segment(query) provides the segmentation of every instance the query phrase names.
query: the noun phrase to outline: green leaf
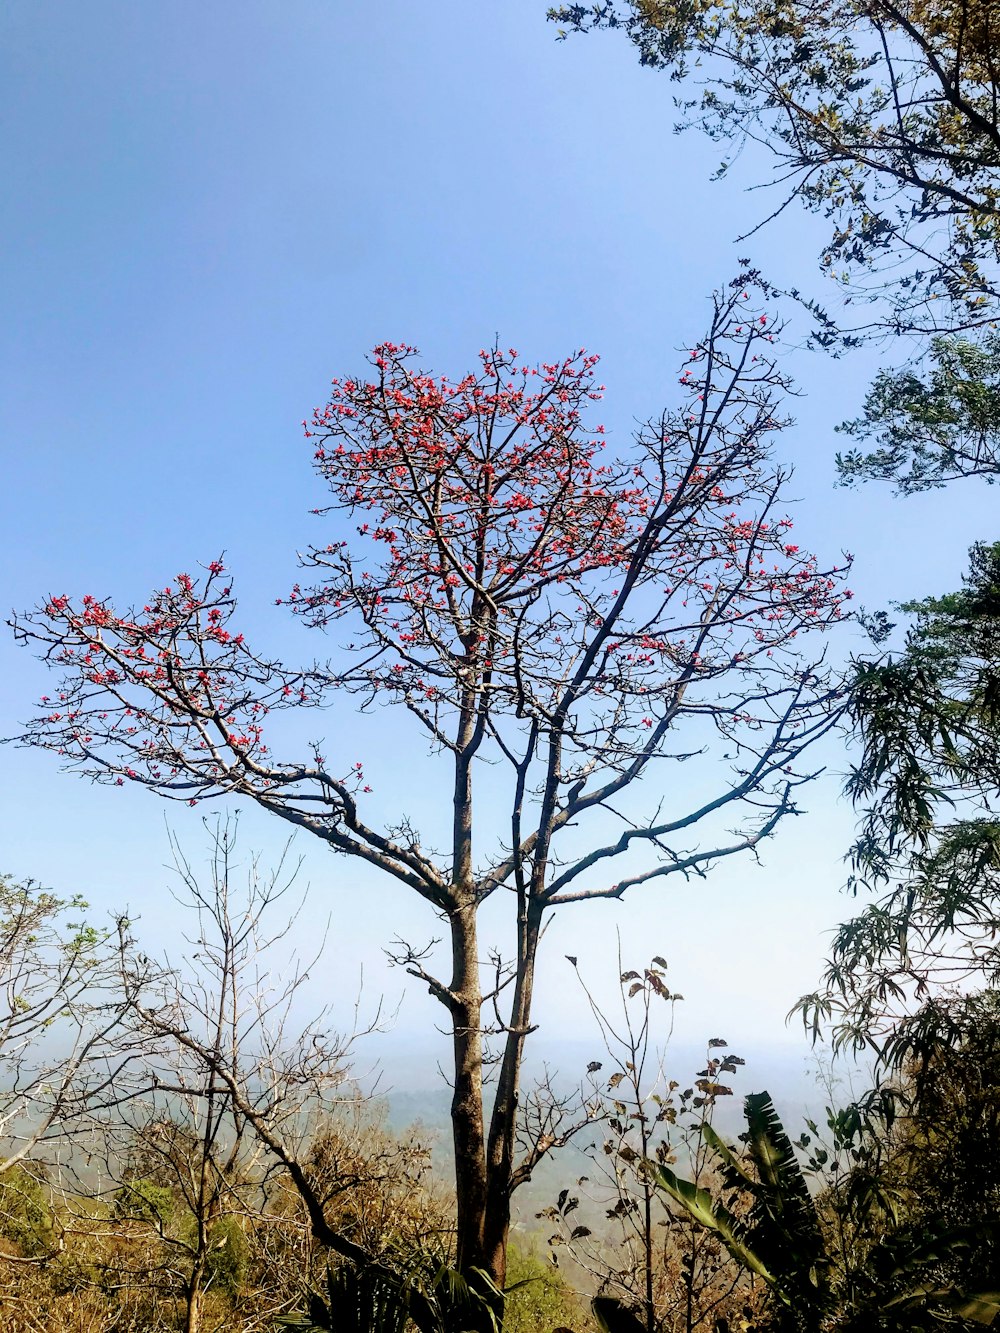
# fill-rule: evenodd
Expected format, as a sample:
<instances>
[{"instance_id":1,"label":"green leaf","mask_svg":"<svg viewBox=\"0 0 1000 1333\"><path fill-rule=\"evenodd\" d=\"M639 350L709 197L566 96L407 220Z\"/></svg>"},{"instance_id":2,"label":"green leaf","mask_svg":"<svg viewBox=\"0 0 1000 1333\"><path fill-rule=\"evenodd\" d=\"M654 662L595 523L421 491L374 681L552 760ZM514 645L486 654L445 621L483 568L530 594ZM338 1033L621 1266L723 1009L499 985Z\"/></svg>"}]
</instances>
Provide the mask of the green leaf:
<instances>
[{"instance_id":1,"label":"green leaf","mask_svg":"<svg viewBox=\"0 0 1000 1333\"><path fill-rule=\"evenodd\" d=\"M713 1199L708 1191L678 1176L666 1166L659 1166L654 1173L654 1182L682 1206L695 1221L716 1234L736 1260L746 1268L760 1276L782 1300L786 1299L775 1276L745 1241L741 1224L721 1203Z\"/></svg>"}]
</instances>

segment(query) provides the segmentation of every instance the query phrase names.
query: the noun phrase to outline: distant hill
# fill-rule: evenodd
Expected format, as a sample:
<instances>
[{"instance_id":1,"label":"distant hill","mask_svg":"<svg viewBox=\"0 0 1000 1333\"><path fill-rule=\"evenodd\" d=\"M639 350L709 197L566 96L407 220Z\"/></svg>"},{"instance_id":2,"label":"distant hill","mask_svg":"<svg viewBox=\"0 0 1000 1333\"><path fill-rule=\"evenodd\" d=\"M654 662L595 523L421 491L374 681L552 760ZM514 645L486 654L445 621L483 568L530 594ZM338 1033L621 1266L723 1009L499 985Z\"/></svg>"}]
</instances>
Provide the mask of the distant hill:
<instances>
[{"instance_id":1,"label":"distant hill","mask_svg":"<svg viewBox=\"0 0 1000 1333\"><path fill-rule=\"evenodd\" d=\"M733 1097L718 1101L714 1124L724 1136L735 1138L743 1129L742 1104L746 1093L768 1090L791 1137L798 1137L807 1117L821 1120L830 1098L827 1088L818 1081L818 1065L807 1044L788 1043L759 1048L755 1053L742 1052L748 1063L726 1081L733 1087ZM445 1178L450 1175L450 1090L431 1058L420 1059L412 1043L395 1043L390 1033L381 1046L384 1091L390 1126L398 1131L419 1122L432 1136L435 1171ZM576 1178L588 1173L587 1144L582 1135L575 1143L543 1162L531 1181L515 1195L519 1229L530 1234L539 1229L534 1213L553 1202L561 1187L573 1187ZM576 1087L595 1049L591 1043L565 1042L555 1050L541 1051L528 1064L524 1085L528 1087L545 1063L551 1071L557 1090ZM705 1050L677 1045L670 1050L666 1064L668 1078L676 1078L682 1088L689 1086L705 1061ZM858 1092L867 1084L861 1072L844 1062L833 1070L839 1080L834 1099L839 1105L851 1099L850 1077L853 1073ZM600 1139L599 1128L591 1140ZM601 1074L614 1072L610 1065Z\"/></svg>"},{"instance_id":2,"label":"distant hill","mask_svg":"<svg viewBox=\"0 0 1000 1333\"><path fill-rule=\"evenodd\" d=\"M767 1089L791 1129L806 1115L813 1117L822 1112L829 1098L826 1089L817 1082L817 1061L807 1044L791 1042L738 1051L747 1062L729 1081L735 1092L731 1103L721 1102L719 1112L723 1124L739 1124L743 1096ZM381 1037L378 1052L380 1059L379 1095L387 1101L392 1125L398 1129L419 1120L430 1128L448 1129L450 1092L432 1051L421 1054L413 1041L397 1040L394 1033ZM589 1060L594 1058L594 1044L571 1040L557 1046L539 1047L527 1062L523 1085L528 1087L544 1066L551 1070L557 1087L566 1090L578 1085ZM705 1048L677 1046L670 1049L665 1062L668 1077L676 1078L683 1088L688 1086L695 1072L704 1066ZM850 1100L849 1080L859 1078L859 1070L845 1061L836 1066L833 1073L841 1082L839 1101Z\"/></svg>"}]
</instances>

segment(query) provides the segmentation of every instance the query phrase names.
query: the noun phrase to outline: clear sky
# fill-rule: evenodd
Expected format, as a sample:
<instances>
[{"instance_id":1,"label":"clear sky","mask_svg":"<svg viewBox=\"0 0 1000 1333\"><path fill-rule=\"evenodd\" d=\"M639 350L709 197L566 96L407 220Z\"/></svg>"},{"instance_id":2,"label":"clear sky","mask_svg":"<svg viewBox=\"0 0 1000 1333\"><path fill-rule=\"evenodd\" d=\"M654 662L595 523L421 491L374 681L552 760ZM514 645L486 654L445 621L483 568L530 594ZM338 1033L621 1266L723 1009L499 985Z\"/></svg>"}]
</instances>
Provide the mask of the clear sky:
<instances>
[{"instance_id":1,"label":"clear sky","mask_svg":"<svg viewBox=\"0 0 1000 1333\"><path fill-rule=\"evenodd\" d=\"M21 609L54 592L109 594L124 605L225 550L243 605L241 624L261 647L303 659L323 650L272 605L295 578L294 553L318 533L308 509L322 502L299 423L324 397L330 377L360 368L364 351L383 338L419 344L433 370L460 375L494 334L532 359L553 359L580 345L603 353L604 421L619 435L672 398L676 352L702 331L710 292L748 252L774 281L824 292L814 264L823 225L793 210L750 242L732 243L777 202L744 187L770 171L770 161L748 152L731 178L712 184L713 145L671 133L673 85L639 67L624 42L595 38L558 44L541 0L360 3L356 0L91 0L8 0L0 12L3 318L0 601ZM613 973L607 947L617 926L629 964L663 952L688 999L682 1025L693 1040L720 1032L743 1046L784 1040L783 1015L800 992L816 984L826 930L851 907L838 893L851 822L832 779L809 797L810 812L767 847L762 868L730 862L692 890L675 880L621 904L572 908L549 932L537 1010L552 1041L582 1033L562 954L577 953L593 975ZM996 537L994 492L969 486L903 503L874 488L856 495L833 489L834 423L857 410L866 380L890 349L870 349L842 361L801 353L789 364L806 392L779 449L795 465L796 539L829 558L853 550L857 598L870 605L957 586L971 541ZM147 950L176 945L177 916L166 893L164 804L142 791L111 792L59 773L51 755L0 749L0 868L91 899L96 913L129 906ZM420 903L302 842L312 894L300 927L304 948L332 913L330 944L316 981L337 1008L351 998L363 963L369 992L399 996L405 978L385 972L381 949L397 932L417 941L436 932ZM389 720L322 719L323 734L359 756L386 803L437 797L407 789L405 732ZM8 636L0 640L0 733L10 735L51 680ZM421 1032L439 1015L414 985L400 1008L399 1032ZM285 834L259 813L246 812L244 841L273 857ZM194 857L202 840L198 813L170 806L171 824ZM846 762L834 747L824 756L834 771Z\"/></svg>"}]
</instances>

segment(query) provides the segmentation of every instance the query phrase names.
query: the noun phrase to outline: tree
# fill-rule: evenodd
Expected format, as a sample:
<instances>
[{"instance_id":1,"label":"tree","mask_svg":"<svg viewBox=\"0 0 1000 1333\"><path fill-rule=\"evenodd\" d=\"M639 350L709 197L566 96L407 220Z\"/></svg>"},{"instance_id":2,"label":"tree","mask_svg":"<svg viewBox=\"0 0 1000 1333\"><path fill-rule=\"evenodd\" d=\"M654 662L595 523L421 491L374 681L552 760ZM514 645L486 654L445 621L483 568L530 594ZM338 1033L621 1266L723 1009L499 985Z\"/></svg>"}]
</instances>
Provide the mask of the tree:
<instances>
[{"instance_id":1,"label":"tree","mask_svg":"<svg viewBox=\"0 0 1000 1333\"><path fill-rule=\"evenodd\" d=\"M51 1213L40 1173L18 1166L4 1172L0 1179L0 1242L4 1258L9 1258L10 1246L18 1258L34 1259L49 1255L55 1247Z\"/></svg>"},{"instance_id":2,"label":"tree","mask_svg":"<svg viewBox=\"0 0 1000 1333\"><path fill-rule=\"evenodd\" d=\"M118 1093L117 1076L129 1057L126 1024L135 994L119 989L116 963L120 939L127 935L127 923L122 919L109 931L97 930L79 918L88 905L79 897L64 901L34 883L0 875L0 1175L26 1163L46 1142L71 1134L85 1108L114 1103Z\"/></svg>"},{"instance_id":3,"label":"tree","mask_svg":"<svg viewBox=\"0 0 1000 1333\"><path fill-rule=\"evenodd\" d=\"M535 369L499 347L481 352L479 369L454 382L415 370L413 348L385 343L374 352L372 377L335 379L332 397L305 429L339 528L302 558L312 582L292 590L290 608L312 627L354 626L337 662L297 671L254 652L235 627L232 583L218 560L199 581L182 574L141 608L120 615L107 600L56 596L14 625L19 638L37 645L63 679L21 738L99 782L134 782L175 800L244 797L418 894L446 925L452 971L435 975L430 950L401 943L396 957L443 1005L452 1031L458 1268L503 1286L511 1195L547 1148L541 1141L519 1161L515 1154L522 1054L531 1029L535 967L543 919L570 903L621 898L628 889L674 875L699 876L724 857L754 851L796 807L798 788L812 776L804 754L835 722L837 693L805 640L843 617L843 567L824 568L789 539L790 521L778 506L787 474L768 454L786 381L773 359L779 329L767 287L746 272L715 300L710 329L684 362L680 406L643 426L631 451L613 452L583 415L597 397L595 358L582 352ZM444 773L450 811L447 849L438 854L405 814L377 828L362 762L349 756L279 759L272 731L281 712L347 700L396 707L425 738ZM497 895L511 903L511 961L485 974L478 930L480 908ZM725 780L712 765L665 801L662 768L668 759L695 761L715 740L732 765ZM506 783L507 816L477 816L477 774L484 772L494 795ZM493 1108L484 1113L484 1044L491 1028L500 1041ZM644 777L655 780L648 811L638 815L618 804Z\"/></svg>"},{"instance_id":4,"label":"tree","mask_svg":"<svg viewBox=\"0 0 1000 1333\"><path fill-rule=\"evenodd\" d=\"M863 811L859 835L851 853L852 887L875 895L857 915L838 929L821 991L800 1001L799 1009L814 1031L831 1019L835 1043L879 1048L914 1005L943 987L995 984L997 973L996 931L1000 922L1000 827L993 811L1000 784L997 743L1000 720L1000 545L976 544L970 554L970 572L959 592L905 604L900 608L914 618L901 654L856 664L851 690L851 710L859 751L847 789Z\"/></svg>"},{"instance_id":5,"label":"tree","mask_svg":"<svg viewBox=\"0 0 1000 1333\"><path fill-rule=\"evenodd\" d=\"M93 1288L100 1290L123 1328L139 1327L169 1311L171 1323L195 1333L246 1317L248 1327L266 1327L300 1297L312 1259L307 1216L300 1200L289 1206L289 1177L301 1182L321 1218L336 1218L347 1244L380 1255L385 1212L401 1212L412 1230L423 1223L447 1228L448 1214L421 1185L429 1156L415 1141L394 1139L372 1124L371 1102L349 1078L347 1059L353 1038L330 1033L325 1015L291 1026L306 971L296 959L282 967L274 952L291 929L296 913L279 914L297 872L285 855L272 872L237 854L236 819L217 822L210 830L211 859L206 883L171 840L181 888L175 900L191 917L190 952L179 968L154 964L123 931L101 954L107 1010L117 1016L110 1056L105 1048L99 1097L86 1082L60 1101L73 1117L42 1126L62 1150L38 1185L18 1170L1 1173L0 1231L19 1251L8 1263L55 1259L45 1299ZM33 1307L40 1327L56 1314L29 1281L10 1300ZM79 1018L75 1007L54 1019Z\"/></svg>"},{"instance_id":6,"label":"tree","mask_svg":"<svg viewBox=\"0 0 1000 1333\"><path fill-rule=\"evenodd\" d=\"M931 344L930 367L921 375L912 370L882 372L875 380L860 417L839 427L842 432L862 442L874 441L875 447L866 453L855 447L836 457L842 484L852 485L869 480L893 481L898 494L907 495L944 485L960 478L980 477L992 484L1000 470L1000 336L990 332L977 341L959 337L934 339Z\"/></svg>"},{"instance_id":7,"label":"tree","mask_svg":"<svg viewBox=\"0 0 1000 1333\"><path fill-rule=\"evenodd\" d=\"M222 1116L217 1105L209 1104L207 1116L191 1098L172 1115L162 1108L132 1108L123 1123L107 1127L111 1150L105 1159L106 1181L116 1181L109 1220L101 1223L115 1232L116 1245L100 1268L105 1288L126 1287L148 1292L152 1304L180 1310L184 1333L194 1333L217 1322L209 1315L209 1303L218 1298L228 1316L243 1279L247 1245L242 1223L253 1204L253 1182L235 1169L240 1145L213 1144L207 1131L218 1133Z\"/></svg>"},{"instance_id":8,"label":"tree","mask_svg":"<svg viewBox=\"0 0 1000 1333\"><path fill-rule=\"evenodd\" d=\"M678 102L683 125L696 124L714 140L734 145L720 166L723 173L746 140L761 142L776 157L776 186L786 192L773 217L795 199L830 219L831 231L821 262L853 298L889 301L889 314L876 318L874 329L938 331L979 327L995 317L1000 286L1000 58L1000 20L993 0L837 0L824 6L793 0L609 0L597 4L559 4L548 12L567 32L618 29L637 47L642 65L666 71L681 84L697 78L702 91Z\"/></svg>"},{"instance_id":9,"label":"tree","mask_svg":"<svg viewBox=\"0 0 1000 1333\"><path fill-rule=\"evenodd\" d=\"M115 1211L158 1239L157 1277L171 1281L183 1300L185 1333L200 1333L208 1291L235 1295L246 1255L245 1222L263 1211L269 1180L278 1172L309 1179L317 1206L327 1210L334 1199L358 1188L375 1174L375 1162L355 1152L348 1168L328 1150L325 1174L308 1159L317 1152L316 1123L361 1095L348 1082L347 1060L353 1038L329 1033L324 1013L294 1032L289 1017L308 970L295 962L282 973L273 952L295 923L294 910L272 925L273 914L291 889L299 867L287 865L288 847L274 870L264 872L257 856L241 867L236 822L222 820L210 829L211 857L205 883L172 838L174 865L182 886L177 903L189 912L195 929L183 970L164 969L150 976L149 962L127 949L120 954L121 989L134 997L129 1023L143 1060L132 1072L132 1097L91 1120L96 1144L103 1141L107 1178L116 1183Z\"/></svg>"},{"instance_id":10,"label":"tree","mask_svg":"<svg viewBox=\"0 0 1000 1333\"><path fill-rule=\"evenodd\" d=\"M937 996L926 1002L909 1022L899 1027L885 1051L882 1075L893 1113L882 1175L901 1198L901 1210L911 1225L930 1225L935 1219L955 1229L967 1227L973 1232L968 1246L943 1257L939 1269L940 1279L961 1282L974 1278L978 1286L1000 1290L1000 1234L996 1228L1000 1209L1000 1002L994 989L967 995Z\"/></svg>"}]
</instances>

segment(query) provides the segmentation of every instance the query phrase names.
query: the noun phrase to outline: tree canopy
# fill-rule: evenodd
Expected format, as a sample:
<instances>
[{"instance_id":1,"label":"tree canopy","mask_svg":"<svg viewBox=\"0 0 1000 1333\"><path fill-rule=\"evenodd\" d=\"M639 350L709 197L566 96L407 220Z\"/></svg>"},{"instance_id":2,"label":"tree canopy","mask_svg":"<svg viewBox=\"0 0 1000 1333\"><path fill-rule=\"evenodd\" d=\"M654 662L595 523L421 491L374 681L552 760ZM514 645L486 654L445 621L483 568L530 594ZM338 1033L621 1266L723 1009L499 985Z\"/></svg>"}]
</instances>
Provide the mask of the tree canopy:
<instances>
[{"instance_id":1,"label":"tree canopy","mask_svg":"<svg viewBox=\"0 0 1000 1333\"><path fill-rule=\"evenodd\" d=\"M823 997L808 997L806 1013L836 1015L836 1039L857 1044L891 1039L896 1019L909 1011L910 1002L942 986L995 983L1000 975L996 937L1000 919L1000 827L994 811L1000 784L1000 543L974 545L964 586L954 593L900 605L913 619L902 653L856 664L851 706L859 752L847 789L862 809L862 824L852 852L853 885L878 895L835 935Z\"/></svg>"},{"instance_id":2,"label":"tree canopy","mask_svg":"<svg viewBox=\"0 0 1000 1333\"><path fill-rule=\"evenodd\" d=\"M720 169L725 172L743 141L763 143L776 157L775 189L785 192L774 213L795 199L829 219L830 231L821 262L851 300L889 301L870 321L862 316L856 326L936 332L980 326L994 317L1000 282L1000 16L991 0L838 0L822 5L803 0L610 0L606 3L558 5L548 12L568 32L608 29L623 33L635 46L643 65L668 72L678 85L679 126L695 125L728 147Z\"/></svg>"}]
</instances>

